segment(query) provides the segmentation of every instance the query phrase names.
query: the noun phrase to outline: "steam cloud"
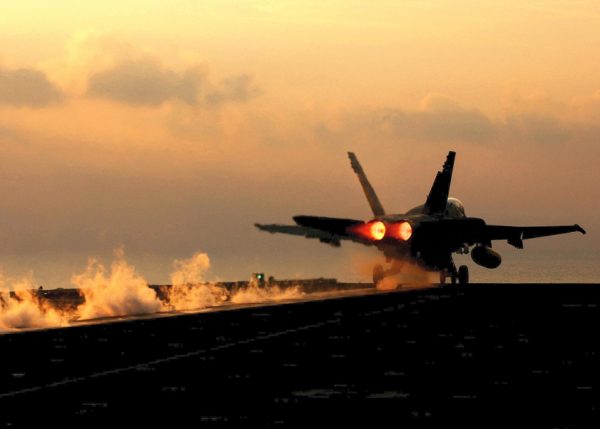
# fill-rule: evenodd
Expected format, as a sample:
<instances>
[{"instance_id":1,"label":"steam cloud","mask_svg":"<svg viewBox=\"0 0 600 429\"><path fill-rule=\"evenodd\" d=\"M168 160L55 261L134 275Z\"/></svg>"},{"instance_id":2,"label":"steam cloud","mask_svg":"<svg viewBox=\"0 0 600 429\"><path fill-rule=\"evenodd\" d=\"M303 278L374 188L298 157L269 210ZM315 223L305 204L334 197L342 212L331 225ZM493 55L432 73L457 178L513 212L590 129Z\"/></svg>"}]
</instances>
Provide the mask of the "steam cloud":
<instances>
[{"instance_id":1,"label":"steam cloud","mask_svg":"<svg viewBox=\"0 0 600 429\"><path fill-rule=\"evenodd\" d=\"M299 287L282 288L270 285L260 286L252 281L248 285L235 290L231 293L221 286L212 283L206 282L204 277L210 266L210 261L208 255L198 252L189 259L183 260L175 260L174 265L175 270L171 275L171 288L167 291L168 299L167 308L177 310L192 310L221 305L228 301L235 304L269 302L301 298L304 294Z\"/></svg>"},{"instance_id":2,"label":"steam cloud","mask_svg":"<svg viewBox=\"0 0 600 429\"><path fill-rule=\"evenodd\" d=\"M0 277L0 331L4 331L25 328L32 328L66 326L68 323L68 316L52 306L46 301L37 296L35 289L35 283L31 276L26 278L21 279L8 283L4 277ZM13 291L12 295L8 289L9 285Z\"/></svg>"},{"instance_id":3,"label":"steam cloud","mask_svg":"<svg viewBox=\"0 0 600 429\"><path fill-rule=\"evenodd\" d=\"M418 264L410 260L402 261L402 265L399 273L395 275L386 277L377 285L377 290L392 290L406 286L411 288L422 287L429 287L434 284L438 284L439 278L437 272L428 271ZM359 274L364 277L370 277L374 266L382 261L378 258L368 257L362 254L360 255L355 255L353 262L354 267Z\"/></svg>"},{"instance_id":4,"label":"steam cloud","mask_svg":"<svg viewBox=\"0 0 600 429\"><path fill-rule=\"evenodd\" d=\"M88 319L108 316L146 314L159 311L162 307L161 301L159 300L155 291L149 288L146 280L135 272L135 268L125 261L123 249L119 249L115 253L116 258L111 267L110 272L98 261L93 259L89 262L86 270L82 273L72 277L72 283L79 288L80 292L86 301L77 308L77 315L82 319Z\"/></svg>"},{"instance_id":5,"label":"steam cloud","mask_svg":"<svg viewBox=\"0 0 600 429\"><path fill-rule=\"evenodd\" d=\"M205 282L204 277L210 266L209 256L204 253L197 252L190 259L180 260L174 260L174 266L175 270L171 275L171 288L167 291L168 295L168 301L165 305L167 308L175 310L191 310L214 306L222 304L228 297L227 291L223 288L213 284Z\"/></svg>"},{"instance_id":6,"label":"steam cloud","mask_svg":"<svg viewBox=\"0 0 600 429\"><path fill-rule=\"evenodd\" d=\"M298 299L305 295L299 286L295 286L285 289L275 285L275 286L268 285L264 287L260 287L256 284L252 282L245 287L239 289L231 296L230 301L237 304L249 303L269 302L287 300Z\"/></svg>"},{"instance_id":7,"label":"steam cloud","mask_svg":"<svg viewBox=\"0 0 600 429\"><path fill-rule=\"evenodd\" d=\"M254 280L240 287L230 290L216 283L207 281L206 276L210 269L210 259L206 253L197 252L188 259L174 260L170 287L165 287L159 295L125 258L123 249L116 249L113 261L108 269L98 260L90 259L84 272L72 276L71 280L85 302L71 310L57 308L37 293L33 276L9 282L0 276L0 331L30 328L67 326L75 321L117 316L139 315L167 311L197 310L229 304L248 304L301 299L305 294L300 286L283 288L276 285L259 285ZM437 282L437 274L426 270L414 262L404 260L400 274L386 278L377 285L379 290L393 290L400 286L427 287ZM370 276L372 268L379 261L362 256L355 258L355 266L361 274Z\"/></svg>"},{"instance_id":8,"label":"steam cloud","mask_svg":"<svg viewBox=\"0 0 600 429\"><path fill-rule=\"evenodd\" d=\"M67 310L56 308L46 299L38 294L32 276L9 284L0 276L0 331L30 328L67 326L75 321L117 316L137 315L168 311L195 310L223 305L227 303L254 303L298 299L305 294L299 287L284 288L268 285L260 287L254 282L231 292L220 285L206 281L205 277L210 268L210 260L207 254L200 252L195 253L190 259L174 260L174 270L170 276L172 285L162 290L164 296L159 295L125 258L123 249L116 249L115 257L109 269L96 259L90 259L84 272L72 276L71 281L77 288L84 302L74 309Z\"/></svg>"}]
</instances>

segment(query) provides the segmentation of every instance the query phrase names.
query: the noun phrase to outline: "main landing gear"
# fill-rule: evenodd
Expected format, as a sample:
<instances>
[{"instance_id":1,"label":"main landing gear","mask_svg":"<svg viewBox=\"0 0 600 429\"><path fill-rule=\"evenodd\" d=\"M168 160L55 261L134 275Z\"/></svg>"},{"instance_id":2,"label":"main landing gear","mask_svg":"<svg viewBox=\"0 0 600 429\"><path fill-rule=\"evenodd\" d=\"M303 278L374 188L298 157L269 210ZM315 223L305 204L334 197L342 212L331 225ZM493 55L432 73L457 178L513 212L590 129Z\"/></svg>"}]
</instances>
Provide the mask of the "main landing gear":
<instances>
[{"instance_id":1,"label":"main landing gear","mask_svg":"<svg viewBox=\"0 0 600 429\"><path fill-rule=\"evenodd\" d=\"M467 286L469 282L469 271L467 265L461 265L458 270L454 268L450 274L451 283L453 286L457 284L457 281L460 286ZM445 285L448 274L447 270L441 270L440 273L440 285L443 286Z\"/></svg>"},{"instance_id":2,"label":"main landing gear","mask_svg":"<svg viewBox=\"0 0 600 429\"><path fill-rule=\"evenodd\" d=\"M469 271L467 265L463 265L459 267L458 274L458 282L460 286L467 286L469 282Z\"/></svg>"}]
</instances>

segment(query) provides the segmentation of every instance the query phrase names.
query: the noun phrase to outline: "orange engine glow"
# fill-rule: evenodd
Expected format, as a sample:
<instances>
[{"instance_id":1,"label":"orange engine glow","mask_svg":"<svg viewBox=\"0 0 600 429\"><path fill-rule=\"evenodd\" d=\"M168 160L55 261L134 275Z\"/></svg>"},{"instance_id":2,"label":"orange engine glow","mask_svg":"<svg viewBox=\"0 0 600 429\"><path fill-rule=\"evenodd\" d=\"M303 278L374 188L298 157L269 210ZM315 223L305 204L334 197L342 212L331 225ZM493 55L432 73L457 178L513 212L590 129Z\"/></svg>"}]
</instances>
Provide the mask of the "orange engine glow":
<instances>
[{"instance_id":1,"label":"orange engine glow","mask_svg":"<svg viewBox=\"0 0 600 429\"><path fill-rule=\"evenodd\" d=\"M372 239L376 240L380 240L384 238L386 231L385 223L378 221L370 223L370 235Z\"/></svg>"},{"instance_id":2,"label":"orange engine glow","mask_svg":"<svg viewBox=\"0 0 600 429\"><path fill-rule=\"evenodd\" d=\"M409 222L400 222L390 226L388 231L390 236L394 238L399 239L403 241L407 241L411 238L413 231L411 226Z\"/></svg>"},{"instance_id":3,"label":"orange engine glow","mask_svg":"<svg viewBox=\"0 0 600 429\"><path fill-rule=\"evenodd\" d=\"M379 241L379 240L383 239L386 234L386 227L384 223L380 221L375 221L357 225L349 228L349 232L360 236L369 240Z\"/></svg>"}]
</instances>

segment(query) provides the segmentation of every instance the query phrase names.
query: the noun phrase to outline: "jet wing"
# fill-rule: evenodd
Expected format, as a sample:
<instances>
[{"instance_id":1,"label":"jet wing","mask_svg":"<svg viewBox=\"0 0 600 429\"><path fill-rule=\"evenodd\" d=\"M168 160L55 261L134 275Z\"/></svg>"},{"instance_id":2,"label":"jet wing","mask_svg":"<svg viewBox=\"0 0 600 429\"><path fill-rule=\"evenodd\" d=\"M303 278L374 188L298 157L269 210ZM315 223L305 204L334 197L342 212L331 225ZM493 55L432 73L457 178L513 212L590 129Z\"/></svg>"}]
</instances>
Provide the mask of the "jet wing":
<instances>
[{"instance_id":1,"label":"jet wing","mask_svg":"<svg viewBox=\"0 0 600 429\"><path fill-rule=\"evenodd\" d=\"M523 240L541 237L563 234L573 232L578 232L585 234L586 232L580 225L576 224L575 225L559 226L530 226L526 227L518 226L508 226L486 225L486 232L489 240L507 240L508 243L518 248L523 248Z\"/></svg>"},{"instance_id":2,"label":"jet wing","mask_svg":"<svg viewBox=\"0 0 600 429\"><path fill-rule=\"evenodd\" d=\"M364 244L373 244L369 241L358 236L347 232L347 228L365 223L361 220L311 216L295 216L294 220L298 225L266 224L254 224L258 229L272 233L281 233L302 236L309 238L315 238L324 243L337 247L341 246L341 240L348 240Z\"/></svg>"}]
</instances>

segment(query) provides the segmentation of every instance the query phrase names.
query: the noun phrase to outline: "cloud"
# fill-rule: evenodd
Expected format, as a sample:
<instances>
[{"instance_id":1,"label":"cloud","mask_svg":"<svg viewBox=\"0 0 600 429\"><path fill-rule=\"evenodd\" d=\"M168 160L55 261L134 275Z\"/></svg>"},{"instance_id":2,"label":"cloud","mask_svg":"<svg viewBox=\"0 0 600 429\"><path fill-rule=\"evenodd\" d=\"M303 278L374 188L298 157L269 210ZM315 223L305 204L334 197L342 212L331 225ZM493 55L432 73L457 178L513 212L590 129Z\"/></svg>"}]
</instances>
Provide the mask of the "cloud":
<instances>
[{"instance_id":1,"label":"cloud","mask_svg":"<svg viewBox=\"0 0 600 429\"><path fill-rule=\"evenodd\" d=\"M13 69L0 69L0 103L20 107L43 107L61 101L64 97L63 92L47 79L46 75L42 72L37 70L25 68Z\"/></svg>"},{"instance_id":2,"label":"cloud","mask_svg":"<svg viewBox=\"0 0 600 429\"><path fill-rule=\"evenodd\" d=\"M476 109L466 109L450 98L434 94L426 97L421 103L421 107L417 110L408 110L397 108L381 108L356 114L352 114L348 121L352 128L358 127L367 130L379 130L397 137L433 141L462 141L481 142L495 138L498 132L497 125L482 112Z\"/></svg>"},{"instance_id":3,"label":"cloud","mask_svg":"<svg viewBox=\"0 0 600 429\"><path fill-rule=\"evenodd\" d=\"M530 111L512 112L501 118L494 118L477 109L465 108L451 98L435 94L424 98L418 109L413 110L398 108L378 108L357 111L346 114L343 126L336 129L320 122L315 128L315 134L331 139L348 134L372 139L375 132L385 138L399 139L437 143L454 142L474 143L515 142L537 144L560 144L570 142L592 142L600 138L600 124L590 114L580 115L584 119L568 120L551 113ZM593 104L590 99L587 104Z\"/></svg>"},{"instance_id":4,"label":"cloud","mask_svg":"<svg viewBox=\"0 0 600 429\"><path fill-rule=\"evenodd\" d=\"M526 114L508 116L502 125L508 136L520 140L530 141L534 143L563 143L581 134L582 127L574 124L570 126L563 124L557 119L551 116L546 115Z\"/></svg>"},{"instance_id":5,"label":"cloud","mask_svg":"<svg viewBox=\"0 0 600 429\"><path fill-rule=\"evenodd\" d=\"M19 143L24 142L23 133L16 130L10 127L6 127L0 124L0 142L4 143L6 142Z\"/></svg>"},{"instance_id":6,"label":"cloud","mask_svg":"<svg viewBox=\"0 0 600 429\"><path fill-rule=\"evenodd\" d=\"M209 105L213 106L227 102L244 102L257 95L258 91L254 85L250 76L245 74L225 79L217 87L211 84L202 68L198 66L191 67L179 72L165 68L157 61L150 59L140 59L121 62L109 70L96 73L90 77L88 87L88 95L107 98L116 101L132 105L151 106L157 106L170 101L179 101L192 106L201 105Z\"/></svg>"},{"instance_id":7,"label":"cloud","mask_svg":"<svg viewBox=\"0 0 600 429\"><path fill-rule=\"evenodd\" d=\"M200 90L204 80L202 72L197 68L192 68L180 73L166 69L156 61L145 59L146 60L129 61L123 62L117 65L112 69L95 74L89 79L88 95L103 97L129 104L136 105L157 106L167 101L176 100L192 105L197 103Z\"/></svg>"},{"instance_id":8,"label":"cloud","mask_svg":"<svg viewBox=\"0 0 600 429\"><path fill-rule=\"evenodd\" d=\"M206 99L207 103L212 104L219 104L225 102L243 102L255 97L260 93L260 90L254 85L252 77L246 74L244 74L226 79L221 83L219 88L213 90L207 94Z\"/></svg>"}]
</instances>

